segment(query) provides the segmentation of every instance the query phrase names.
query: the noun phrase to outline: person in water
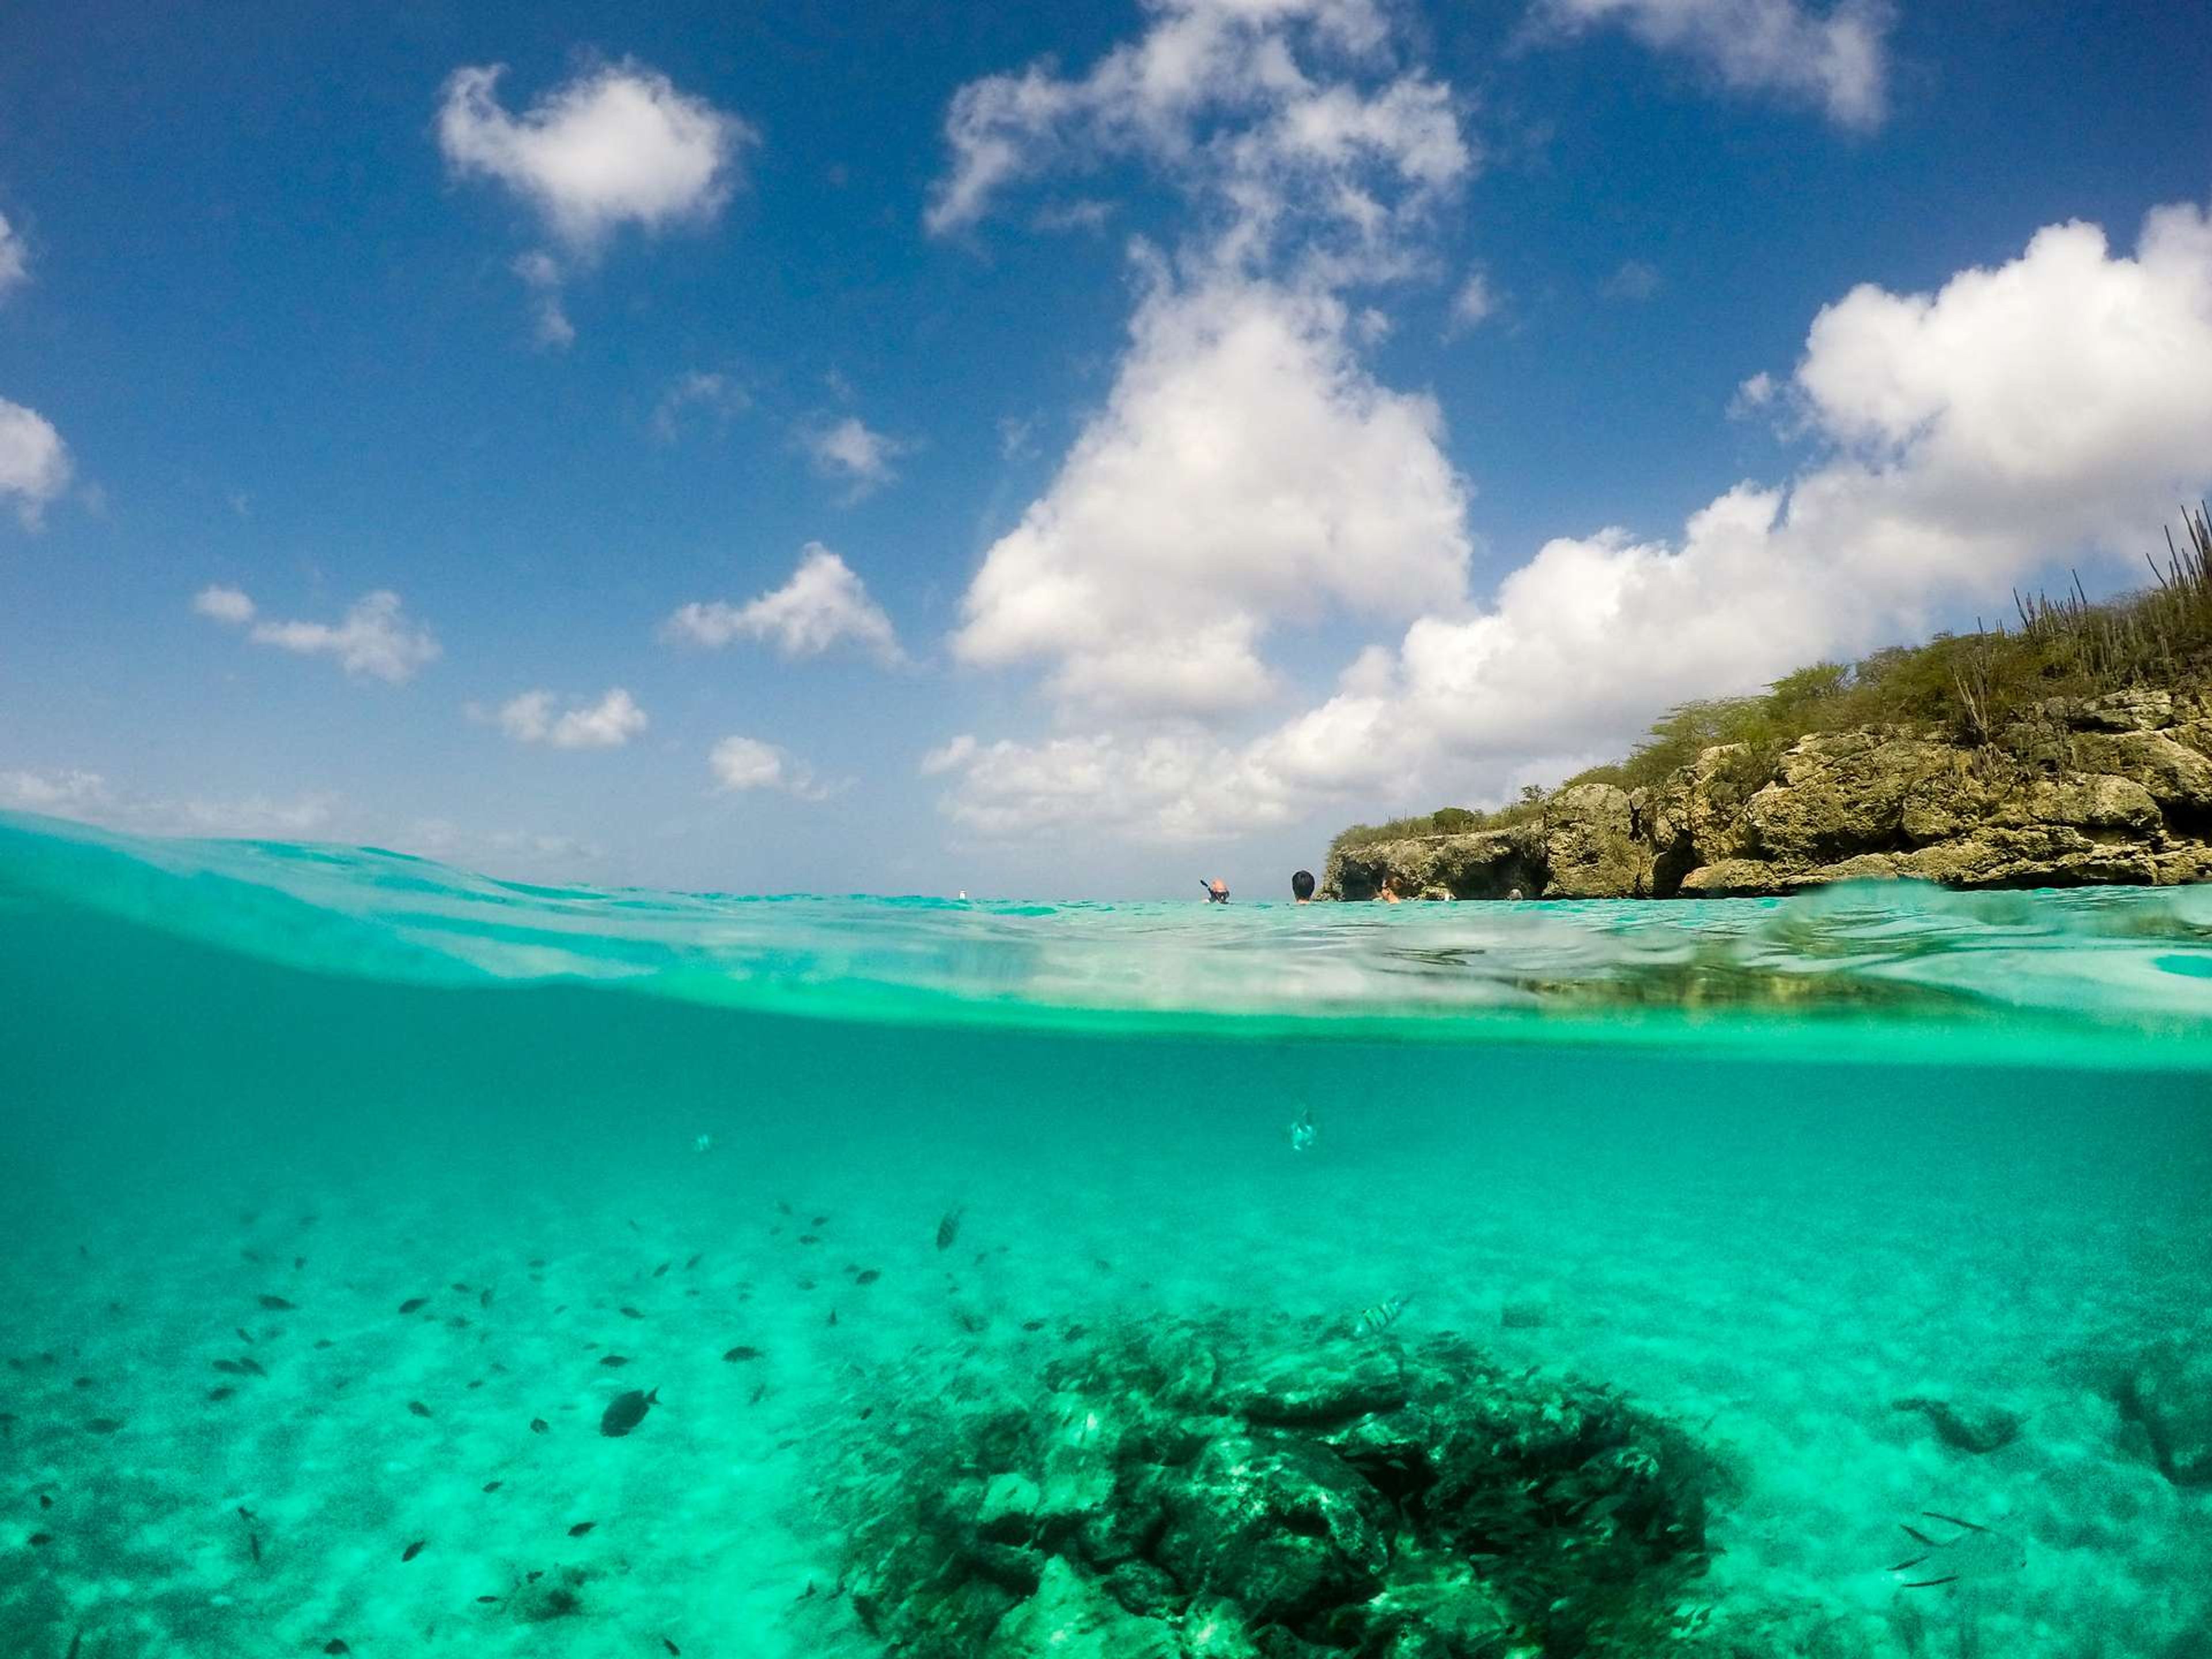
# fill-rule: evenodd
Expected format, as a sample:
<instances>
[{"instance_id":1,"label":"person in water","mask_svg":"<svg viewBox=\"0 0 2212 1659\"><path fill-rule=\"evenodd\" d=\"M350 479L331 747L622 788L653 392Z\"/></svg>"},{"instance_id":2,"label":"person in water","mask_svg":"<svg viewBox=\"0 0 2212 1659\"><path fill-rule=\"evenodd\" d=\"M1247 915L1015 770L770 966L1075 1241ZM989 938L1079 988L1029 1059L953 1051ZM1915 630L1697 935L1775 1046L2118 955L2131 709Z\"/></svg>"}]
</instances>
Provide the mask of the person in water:
<instances>
[{"instance_id":1,"label":"person in water","mask_svg":"<svg viewBox=\"0 0 2212 1659\"><path fill-rule=\"evenodd\" d=\"M1301 869L1293 873L1291 881L1295 903L1302 905L1311 902L1316 885L1315 878L1310 871Z\"/></svg>"},{"instance_id":2,"label":"person in water","mask_svg":"<svg viewBox=\"0 0 2212 1659\"><path fill-rule=\"evenodd\" d=\"M1225 880L1214 878L1209 881L1202 879L1201 884L1206 893L1207 902L1211 903L1227 903L1231 896Z\"/></svg>"},{"instance_id":3,"label":"person in water","mask_svg":"<svg viewBox=\"0 0 2212 1659\"><path fill-rule=\"evenodd\" d=\"M1385 876L1376 897L1376 902L1395 904L1403 902L1395 889L1394 877Z\"/></svg>"}]
</instances>

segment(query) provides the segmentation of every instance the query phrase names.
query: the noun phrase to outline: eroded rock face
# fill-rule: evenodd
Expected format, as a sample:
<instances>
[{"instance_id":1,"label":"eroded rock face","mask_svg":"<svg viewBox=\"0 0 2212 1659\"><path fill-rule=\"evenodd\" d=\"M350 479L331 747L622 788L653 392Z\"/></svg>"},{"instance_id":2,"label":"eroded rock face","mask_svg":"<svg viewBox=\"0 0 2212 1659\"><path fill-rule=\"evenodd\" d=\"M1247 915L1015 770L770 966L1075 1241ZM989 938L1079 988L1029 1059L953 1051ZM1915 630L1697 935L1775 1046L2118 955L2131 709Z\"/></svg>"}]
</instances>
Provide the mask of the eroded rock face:
<instances>
[{"instance_id":1,"label":"eroded rock face","mask_svg":"<svg viewBox=\"0 0 2212 1659\"><path fill-rule=\"evenodd\" d=\"M902 1408L869 1419L825 1474L823 1520L848 1539L842 1582L853 1611L888 1650L917 1659L1320 1659L1383 1654L1398 1659L1555 1658L1674 1652L1695 1626L1694 1586L1706 1569L1707 1503L1723 1484L1720 1467L1685 1434L1603 1389L1504 1370L1464 1340L1347 1336L1344 1322L1223 1317L1210 1322L1155 1320L1101 1330L1030 1377L942 1355L953 1375L882 1378ZM1091 1474L1054 1498L1053 1468L1073 1447Z\"/></svg>"},{"instance_id":2,"label":"eroded rock face","mask_svg":"<svg viewBox=\"0 0 2212 1659\"><path fill-rule=\"evenodd\" d=\"M1389 875L1403 896L1499 897L1516 888L1530 898L1784 895L1843 880L1914 878L1959 888L2009 888L2102 884L2169 884L2212 879L2212 709L2198 694L2142 687L2088 700L2053 699L1992 744L1969 745L1931 729L1864 729L1808 734L1767 764L1737 744L1711 748L1647 792L1590 783L1555 793L1536 826L1369 845L1332 860L1323 887L1334 897L1368 898Z\"/></svg>"}]
</instances>

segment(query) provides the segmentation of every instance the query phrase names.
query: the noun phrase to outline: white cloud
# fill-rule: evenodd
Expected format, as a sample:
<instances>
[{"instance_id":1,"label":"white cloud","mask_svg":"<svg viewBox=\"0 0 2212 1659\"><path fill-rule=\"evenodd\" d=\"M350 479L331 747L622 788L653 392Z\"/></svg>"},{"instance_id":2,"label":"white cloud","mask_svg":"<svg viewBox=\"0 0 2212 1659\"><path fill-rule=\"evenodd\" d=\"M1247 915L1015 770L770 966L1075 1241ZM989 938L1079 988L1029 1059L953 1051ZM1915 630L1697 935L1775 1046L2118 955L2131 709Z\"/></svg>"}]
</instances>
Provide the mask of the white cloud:
<instances>
[{"instance_id":1,"label":"white cloud","mask_svg":"<svg viewBox=\"0 0 2212 1659\"><path fill-rule=\"evenodd\" d=\"M1390 22L1376 0L1148 0L1149 26L1140 39L1112 50L1079 79L1063 78L1045 63L969 82L956 94L945 124L952 166L933 189L925 223L939 235L974 226L1015 183L1058 168L1083 169L1118 156L1141 160L1227 210L1224 241L1242 252L1277 239L1292 224L1329 240L1331 252L1376 254L1473 171L1474 154L1460 130L1449 88L1417 71L1389 76Z\"/></svg>"},{"instance_id":2,"label":"white cloud","mask_svg":"<svg viewBox=\"0 0 2212 1659\"><path fill-rule=\"evenodd\" d=\"M1662 281L1660 272L1649 263L1636 258L1623 263L1601 285L1601 291L1605 298L1636 301L1648 301L1658 292Z\"/></svg>"},{"instance_id":3,"label":"white cloud","mask_svg":"<svg viewBox=\"0 0 2212 1659\"><path fill-rule=\"evenodd\" d=\"M801 428L800 443L822 473L847 479L859 495L890 482L896 477L890 462L912 447L908 443L872 430L858 417L848 416L833 422Z\"/></svg>"},{"instance_id":4,"label":"white cloud","mask_svg":"<svg viewBox=\"0 0 2212 1659\"><path fill-rule=\"evenodd\" d=\"M1454 297L1450 307L1449 324L1449 331L1455 332L1476 326L1495 314L1500 301L1486 273L1479 268L1470 271Z\"/></svg>"},{"instance_id":5,"label":"white cloud","mask_svg":"<svg viewBox=\"0 0 2212 1659\"><path fill-rule=\"evenodd\" d=\"M17 516L27 529L37 529L42 522L44 507L67 487L73 470L66 446L50 421L30 409L0 398L0 501L12 496Z\"/></svg>"},{"instance_id":6,"label":"white cloud","mask_svg":"<svg viewBox=\"0 0 2212 1659\"><path fill-rule=\"evenodd\" d=\"M650 233L678 222L711 218L725 204L738 183L738 156L757 137L745 121L677 89L665 76L632 61L594 68L556 88L519 117L508 113L496 96L504 66L463 67L447 81L438 122L440 148L457 175L488 178L507 185L538 210L553 235L574 253L590 254L614 228L629 223Z\"/></svg>"},{"instance_id":7,"label":"white cloud","mask_svg":"<svg viewBox=\"0 0 2212 1659\"><path fill-rule=\"evenodd\" d=\"M28 283L28 261L27 250L20 234L14 230L4 215L0 215L0 299L3 299L13 289Z\"/></svg>"},{"instance_id":8,"label":"white cloud","mask_svg":"<svg viewBox=\"0 0 2212 1659\"><path fill-rule=\"evenodd\" d=\"M655 406L651 423L654 435L663 442L672 443L679 437L684 417L692 411L705 413L719 422L743 411L750 403L747 392L723 373L693 370L682 374L668 386Z\"/></svg>"},{"instance_id":9,"label":"white cloud","mask_svg":"<svg viewBox=\"0 0 2212 1659\"><path fill-rule=\"evenodd\" d=\"M790 581L740 606L723 601L694 602L680 607L663 627L665 637L718 648L743 637L773 643L787 659L816 655L850 641L889 664L903 658L889 617L869 596L862 580L837 554L817 542L807 544Z\"/></svg>"},{"instance_id":10,"label":"white cloud","mask_svg":"<svg viewBox=\"0 0 2212 1659\"><path fill-rule=\"evenodd\" d=\"M405 616L397 593L380 589L362 596L337 624L303 621L252 623L249 636L252 641L301 654L323 654L336 657L349 675L366 675L400 684L441 655L441 647L429 630ZM246 624L258 614L251 597L236 589L211 587L197 595L193 608L200 614L225 623Z\"/></svg>"},{"instance_id":11,"label":"white cloud","mask_svg":"<svg viewBox=\"0 0 2212 1659\"><path fill-rule=\"evenodd\" d=\"M536 337L540 344L553 349L563 349L574 343L576 330L566 312L562 291L564 276L559 264L544 251L532 251L517 257L512 269L531 291L534 309Z\"/></svg>"},{"instance_id":12,"label":"white cloud","mask_svg":"<svg viewBox=\"0 0 2212 1659\"><path fill-rule=\"evenodd\" d=\"M624 688L611 688L594 703L574 702L556 714L556 696L548 690L533 690L520 694L499 708L494 718L502 732L519 743L547 744L558 749L619 748L647 729L648 718Z\"/></svg>"},{"instance_id":13,"label":"white cloud","mask_svg":"<svg viewBox=\"0 0 2212 1659\"><path fill-rule=\"evenodd\" d=\"M112 798L105 778L97 772L78 769L41 772L25 769L0 770L0 808L69 817L84 817L108 803Z\"/></svg>"},{"instance_id":14,"label":"white cloud","mask_svg":"<svg viewBox=\"0 0 2212 1659\"><path fill-rule=\"evenodd\" d=\"M1771 405L1780 388L1771 374L1761 370L1741 382L1728 407L1729 416L1736 419L1747 418Z\"/></svg>"},{"instance_id":15,"label":"white cloud","mask_svg":"<svg viewBox=\"0 0 2212 1659\"><path fill-rule=\"evenodd\" d=\"M243 624L253 619L257 608L253 600L240 589L221 585L211 585L194 595L192 608L197 614L223 623Z\"/></svg>"},{"instance_id":16,"label":"white cloud","mask_svg":"<svg viewBox=\"0 0 2212 1659\"><path fill-rule=\"evenodd\" d=\"M1531 17L1542 28L1572 33L1601 24L1617 23L1653 50L1679 52L1707 66L1732 88L1769 92L1816 104L1838 125L1865 130L1879 125L1886 113L1887 38L1895 14L1888 0L1836 0L1822 12L1800 0L1536 0Z\"/></svg>"},{"instance_id":17,"label":"white cloud","mask_svg":"<svg viewBox=\"0 0 2212 1659\"><path fill-rule=\"evenodd\" d=\"M1113 731L1036 744L977 745L946 760L951 816L986 834L1082 820L1085 812L1144 835L1198 834L1207 823L1263 824L1331 802L1488 789L1570 758L1622 750L1656 712L1684 698L1752 690L1795 665L1921 634L1958 613L2006 609L2010 589L2055 562L2109 559L2116 574L2137 565L2170 501L2193 498L2212 483L2212 219L2187 204L2150 214L2132 257L2114 253L2094 225L2047 227L2008 264L1959 273L1935 294L1900 295L1863 286L1819 313L1789 381L1768 392L1826 452L1785 485L1737 484L1692 516L1675 544L1612 531L1549 541L1476 611L1419 617L1392 651L1364 652L1331 698L1272 731L1237 744L1196 735L1150 741Z\"/></svg>"},{"instance_id":18,"label":"white cloud","mask_svg":"<svg viewBox=\"0 0 2212 1659\"><path fill-rule=\"evenodd\" d=\"M1432 399L1381 387L1359 363L1340 301L1257 281L1221 280L1192 289L1161 281L1139 308L1130 347L1104 408L1088 424L1048 490L990 550L967 595L954 652L974 665L1051 664L1054 694L1072 702L1144 713L1202 713L1249 707L1267 697L1274 683L1257 649L1274 621L1315 622L1336 605L1370 615L1407 617L1458 599L1471 549L1462 520L1466 489L1439 449L1441 420Z\"/></svg>"},{"instance_id":19,"label":"white cloud","mask_svg":"<svg viewBox=\"0 0 2212 1659\"><path fill-rule=\"evenodd\" d=\"M733 735L719 741L709 755L709 768L723 792L773 790L790 793L802 799L820 800L835 792L817 780L810 769L778 746L750 737Z\"/></svg>"}]
</instances>

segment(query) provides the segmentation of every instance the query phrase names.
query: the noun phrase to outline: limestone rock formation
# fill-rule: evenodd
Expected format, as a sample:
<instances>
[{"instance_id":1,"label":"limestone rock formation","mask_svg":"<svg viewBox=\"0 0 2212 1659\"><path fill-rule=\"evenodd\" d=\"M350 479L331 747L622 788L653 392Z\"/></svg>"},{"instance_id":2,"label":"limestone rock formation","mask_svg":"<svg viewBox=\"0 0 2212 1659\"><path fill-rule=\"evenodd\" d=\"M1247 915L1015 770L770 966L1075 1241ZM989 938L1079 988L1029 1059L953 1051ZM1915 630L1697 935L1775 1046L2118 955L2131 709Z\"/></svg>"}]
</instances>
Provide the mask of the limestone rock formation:
<instances>
[{"instance_id":1,"label":"limestone rock formation","mask_svg":"<svg viewBox=\"0 0 2212 1659\"><path fill-rule=\"evenodd\" d=\"M1388 877L1403 896L1601 898L1778 895L1850 879L1917 878L1958 888L2015 888L2106 884L2172 884L2212 879L2212 704L2203 693L2137 688L2087 700L2052 699L1988 743L1968 744L1935 728L1867 728L1808 734L1771 759L1732 744L1709 750L1648 790L1593 782L1559 790L1543 802L1540 819L1507 828L1352 846L1332 855L1323 892L1346 900L1371 897Z\"/></svg>"}]
</instances>

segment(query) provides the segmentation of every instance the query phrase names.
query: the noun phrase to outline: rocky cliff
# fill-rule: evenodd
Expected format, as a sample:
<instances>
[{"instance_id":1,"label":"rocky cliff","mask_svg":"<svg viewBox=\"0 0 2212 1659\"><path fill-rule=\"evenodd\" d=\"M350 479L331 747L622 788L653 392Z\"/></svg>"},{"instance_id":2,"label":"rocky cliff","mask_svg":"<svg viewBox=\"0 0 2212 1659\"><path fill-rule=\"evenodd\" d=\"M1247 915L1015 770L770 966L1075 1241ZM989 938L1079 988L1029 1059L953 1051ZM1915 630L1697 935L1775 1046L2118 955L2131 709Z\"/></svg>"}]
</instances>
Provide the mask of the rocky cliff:
<instances>
[{"instance_id":1,"label":"rocky cliff","mask_svg":"<svg viewBox=\"0 0 2212 1659\"><path fill-rule=\"evenodd\" d=\"M1783 894L1846 878L1917 878L1958 888L2012 888L2105 884L2169 884L2212 879L2212 692L2135 689L2087 700L2053 699L1985 743L1969 744L1936 728L1863 728L1806 735L1774 758L1732 745L1711 749L1648 789L1588 782L1551 794L1538 816L1510 827L1352 846L1334 852L1324 873L1323 892L1344 899L1371 898L1389 877L1402 896L1438 898L1701 896Z\"/></svg>"}]
</instances>

